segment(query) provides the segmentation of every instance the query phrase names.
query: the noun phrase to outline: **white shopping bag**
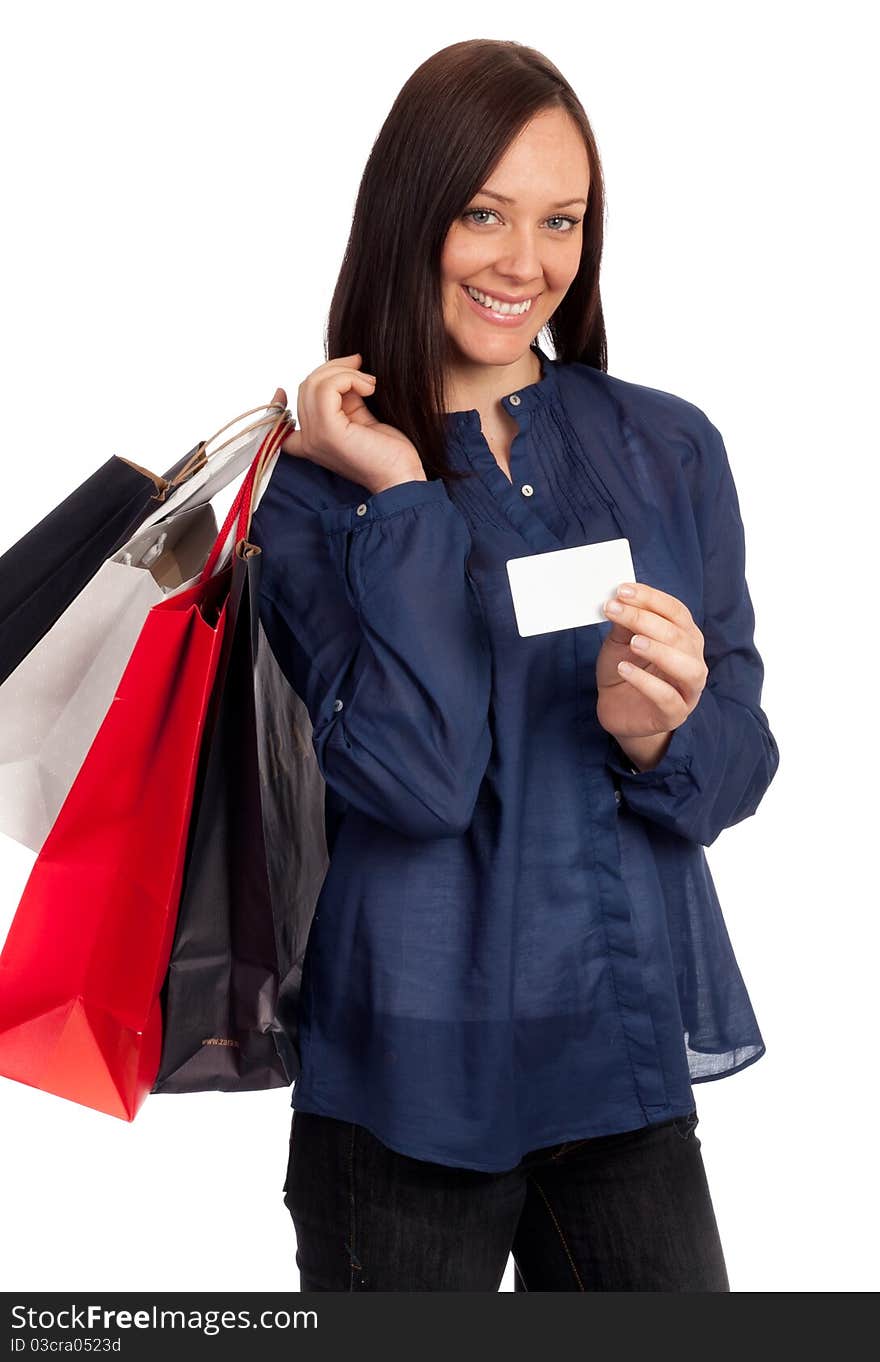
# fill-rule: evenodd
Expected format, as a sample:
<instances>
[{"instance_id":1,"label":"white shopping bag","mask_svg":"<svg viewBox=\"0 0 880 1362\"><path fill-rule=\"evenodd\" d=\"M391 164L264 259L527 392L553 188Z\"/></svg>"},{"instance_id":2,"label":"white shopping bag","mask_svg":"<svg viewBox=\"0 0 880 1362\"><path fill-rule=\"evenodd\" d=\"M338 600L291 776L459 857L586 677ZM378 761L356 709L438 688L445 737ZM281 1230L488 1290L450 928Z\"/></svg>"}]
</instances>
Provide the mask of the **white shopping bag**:
<instances>
[{"instance_id":1,"label":"white shopping bag","mask_svg":"<svg viewBox=\"0 0 880 1362\"><path fill-rule=\"evenodd\" d=\"M267 415L226 440L213 454L206 444L207 462L149 515L123 547L107 559L50 630L0 687L0 832L35 851L40 851L103 721L150 609L165 597L187 590L200 576L219 529L210 499L251 465L260 445L283 409L276 405L264 409ZM280 449L269 462L254 499L254 510L268 482ZM235 530L232 524L218 568L230 561Z\"/></svg>"}]
</instances>

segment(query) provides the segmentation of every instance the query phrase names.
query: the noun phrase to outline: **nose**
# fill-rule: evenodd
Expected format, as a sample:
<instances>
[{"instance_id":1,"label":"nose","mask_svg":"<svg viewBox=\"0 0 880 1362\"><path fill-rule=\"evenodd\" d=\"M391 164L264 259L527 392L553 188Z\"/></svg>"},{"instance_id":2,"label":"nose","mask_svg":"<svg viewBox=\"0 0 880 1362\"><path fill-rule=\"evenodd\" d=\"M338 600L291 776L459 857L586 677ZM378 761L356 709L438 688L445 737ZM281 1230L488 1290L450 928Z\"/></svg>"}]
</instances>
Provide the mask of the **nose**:
<instances>
[{"instance_id":1,"label":"nose","mask_svg":"<svg viewBox=\"0 0 880 1362\"><path fill-rule=\"evenodd\" d=\"M524 228L520 231L514 231L506 243L506 250L495 261L495 267L500 277L518 281L514 287L518 293L528 292L530 295L541 291L535 282L541 278L543 274L538 241L530 229Z\"/></svg>"}]
</instances>

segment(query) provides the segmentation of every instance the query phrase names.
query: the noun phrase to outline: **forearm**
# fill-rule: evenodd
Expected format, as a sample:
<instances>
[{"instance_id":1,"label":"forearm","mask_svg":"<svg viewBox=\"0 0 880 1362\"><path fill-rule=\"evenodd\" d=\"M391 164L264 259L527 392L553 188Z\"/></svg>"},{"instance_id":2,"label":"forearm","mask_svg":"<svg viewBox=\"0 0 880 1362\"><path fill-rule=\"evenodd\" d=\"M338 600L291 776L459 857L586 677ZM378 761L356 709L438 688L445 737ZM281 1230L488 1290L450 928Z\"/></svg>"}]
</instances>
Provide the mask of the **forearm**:
<instances>
[{"instance_id":1,"label":"forearm","mask_svg":"<svg viewBox=\"0 0 880 1362\"><path fill-rule=\"evenodd\" d=\"M424 838L458 835L469 825L490 753L491 649L480 604L467 573L467 558L472 546L468 526L450 500L442 480L410 477L373 495L362 507L329 507L318 513L334 564L356 614L358 633L330 674L325 666L312 674L304 698L312 717L314 746L325 781L356 808L410 836Z\"/></svg>"}]
</instances>

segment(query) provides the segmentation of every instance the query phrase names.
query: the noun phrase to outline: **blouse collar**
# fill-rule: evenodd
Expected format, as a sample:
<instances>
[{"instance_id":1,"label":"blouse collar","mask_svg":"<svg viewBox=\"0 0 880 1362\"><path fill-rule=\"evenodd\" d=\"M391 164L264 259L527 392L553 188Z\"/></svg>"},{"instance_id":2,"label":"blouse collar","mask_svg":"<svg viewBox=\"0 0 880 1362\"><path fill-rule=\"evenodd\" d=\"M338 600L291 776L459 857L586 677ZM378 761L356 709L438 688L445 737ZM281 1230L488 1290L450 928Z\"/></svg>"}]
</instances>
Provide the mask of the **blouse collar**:
<instances>
[{"instance_id":1,"label":"blouse collar","mask_svg":"<svg viewBox=\"0 0 880 1362\"><path fill-rule=\"evenodd\" d=\"M547 355L537 342L533 342L531 347L540 359L541 377L530 384L515 389L500 399L505 409L515 418L531 413L534 408L546 405L558 394L556 367L558 362ZM480 415L477 409L444 413L448 434L460 437L467 443L480 435Z\"/></svg>"}]
</instances>

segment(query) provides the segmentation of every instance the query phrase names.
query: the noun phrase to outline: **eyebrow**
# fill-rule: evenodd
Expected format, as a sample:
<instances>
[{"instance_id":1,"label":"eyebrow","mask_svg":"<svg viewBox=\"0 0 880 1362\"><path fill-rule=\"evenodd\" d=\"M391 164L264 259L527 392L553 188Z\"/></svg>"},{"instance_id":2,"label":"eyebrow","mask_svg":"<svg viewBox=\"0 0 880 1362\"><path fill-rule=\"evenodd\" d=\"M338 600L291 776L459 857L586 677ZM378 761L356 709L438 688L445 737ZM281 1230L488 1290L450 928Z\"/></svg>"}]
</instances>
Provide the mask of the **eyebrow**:
<instances>
[{"instance_id":1,"label":"eyebrow","mask_svg":"<svg viewBox=\"0 0 880 1362\"><path fill-rule=\"evenodd\" d=\"M515 200L489 189L484 188L481 192L484 196L492 198L499 202L508 205L514 204ZM585 207L587 201L582 198L571 198L571 199L555 203L550 207L561 208L577 203L582 203Z\"/></svg>"}]
</instances>

